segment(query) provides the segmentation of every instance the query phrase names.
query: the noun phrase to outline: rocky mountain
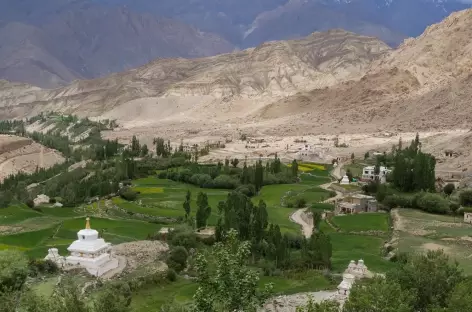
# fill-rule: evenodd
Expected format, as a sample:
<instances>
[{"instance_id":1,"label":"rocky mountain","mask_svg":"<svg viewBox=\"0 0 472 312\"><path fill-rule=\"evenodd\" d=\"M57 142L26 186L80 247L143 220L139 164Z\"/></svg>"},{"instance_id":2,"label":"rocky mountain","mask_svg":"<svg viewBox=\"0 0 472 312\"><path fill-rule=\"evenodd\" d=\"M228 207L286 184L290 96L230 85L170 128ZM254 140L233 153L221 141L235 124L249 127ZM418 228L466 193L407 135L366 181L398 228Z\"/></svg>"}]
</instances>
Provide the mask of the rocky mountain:
<instances>
[{"instance_id":1,"label":"rocky mountain","mask_svg":"<svg viewBox=\"0 0 472 312\"><path fill-rule=\"evenodd\" d=\"M375 37L395 47L408 37L420 35L427 26L439 21L450 13L471 6L459 0L223 0L43 0L0 0L0 79L23 82L48 88L66 85L76 79L91 79L139 66L159 57L179 57L190 58L215 55L256 46L268 41L302 38L314 32L340 28L360 34Z\"/></svg>"},{"instance_id":2,"label":"rocky mountain","mask_svg":"<svg viewBox=\"0 0 472 312\"><path fill-rule=\"evenodd\" d=\"M243 128L245 132L281 135L300 135L312 133L330 133L380 131L409 131L468 128L472 121L471 93L472 75L472 9L452 14L440 23L431 26L419 37L406 41L394 51L378 40L339 30L315 33L303 39L270 42L243 51L203 58L189 59L177 58L156 60L144 66L100 79L77 81L66 87L55 90L38 90L26 85L16 85L13 91L5 87L0 89L0 116L4 118L30 116L46 110L52 110L97 117L117 119L122 126L169 136L179 136L197 132L204 136L221 135Z\"/></svg>"},{"instance_id":3,"label":"rocky mountain","mask_svg":"<svg viewBox=\"0 0 472 312\"><path fill-rule=\"evenodd\" d=\"M0 43L0 78L6 78L12 81L21 81L48 88L65 85L78 78L93 78L103 76L142 65L158 57L185 57L189 58L213 55L232 51L234 46L217 35L206 33L176 20L149 14L133 12L122 7L113 7L91 4L86 1L70 1L48 0L39 12L34 10L35 4L28 10L31 0L19 0L12 5L0 2L0 8L8 7L7 12L0 10Z\"/></svg>"},{"instance_id":4,"label":"rocky mountain","mask_svg":"<svg viewBox=\"0 0 472 312\"><path fill-rule=\"evenodd\" d=\"M260 118L271 119L289 115L296 119L299 124L302 119L309 121L318 120L322 123L327 120L335 124L340 125L338 131L342 131L342 125L354 125L355 129L370 130L386 129L395 130L413 130L470 128L472 109L470 105L472 98L471 88L472 84L472 35L470 31L472 24L472 10L469 9L452 14L441 23L430 26L419 38L408 40L395 50L372 63L366 75L359 81L346 83L327 89L301 93L287 99L273 103L260 111Z\"/></svg>"},{"instance_id":5,"label":"rocky mountain","mask_svg":"<svg viewBox=\"0 0 472 312\"><path fill-rule=\"evenodd\" d=\"M42 111L49 110L92 116L104 116L126 122L135 126L142 124L153 125L161 123L166 119L174 119L180 122L185 122L186 116L192 119L208 114L215 114L219 120L256 110L263 101L284 97L315 88L319 89L329 87L345 81L359 79L366 71L371 61L391 50L387 45L376 39L357 35L340 30L333 30L322 33L315 33L303 39L286 41L271 42L244 51L204 58L192 59L175 58L171 59L159 59L139 68L99 79L77 81L66 87L54 90L31 91L31 87L24 85L16 85L13 91L0 93L1 117L21 117L27 115L34 115ZM239 107L241 111L230 117L224 109ZM245 107L239 106L255 100L259 101L257 105ZM198 110L200 114L192 114Z\"/></svg>"}]
</instances>

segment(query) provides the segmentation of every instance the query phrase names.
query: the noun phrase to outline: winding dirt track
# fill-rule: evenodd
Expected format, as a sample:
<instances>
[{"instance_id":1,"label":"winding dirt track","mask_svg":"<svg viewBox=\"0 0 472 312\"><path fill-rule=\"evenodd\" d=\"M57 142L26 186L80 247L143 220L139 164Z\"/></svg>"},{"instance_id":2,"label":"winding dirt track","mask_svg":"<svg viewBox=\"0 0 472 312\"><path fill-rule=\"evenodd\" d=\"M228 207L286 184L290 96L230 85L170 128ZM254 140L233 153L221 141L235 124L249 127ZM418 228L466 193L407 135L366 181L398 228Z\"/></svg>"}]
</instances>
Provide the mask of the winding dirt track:
<instances>
[{"instance_id":1,"label":"winding dirt track","mask_svg":"<svg viewBox=\"0 0 472 312\"><path fill-rule=\"evenodd\" d=\"M301 226L301 230L304 236L308 238L312 235L313 229L313 224L307 221L311 219L306 212L308 208L302 208L297 210L289 217L291 221L300 225ZM330 173L337 179L341 179L341 169L344 164L340 164ZM328 199L323 202L325 203L330 203L342 198L343 194L336 191L336 196ZM321 188L328 190L332 183L335 182L331 182L326 184L320 185Z\"/></svg>"}]
</instances>

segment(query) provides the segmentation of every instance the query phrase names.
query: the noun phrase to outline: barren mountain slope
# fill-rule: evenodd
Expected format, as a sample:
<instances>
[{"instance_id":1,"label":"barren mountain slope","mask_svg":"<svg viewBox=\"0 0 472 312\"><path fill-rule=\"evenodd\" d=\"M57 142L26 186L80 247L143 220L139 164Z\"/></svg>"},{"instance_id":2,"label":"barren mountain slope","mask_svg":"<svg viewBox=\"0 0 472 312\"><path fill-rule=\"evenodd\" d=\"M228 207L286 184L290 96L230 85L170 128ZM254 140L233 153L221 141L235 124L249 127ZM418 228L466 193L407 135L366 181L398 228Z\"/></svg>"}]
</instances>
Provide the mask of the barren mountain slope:
<instances>
[{"instance_id":1,"label":"barren mountain slope","mask_svg":"<svg viewBox=\"0 0 472 312\"><path fill-rule=\"evenodd\" d=\"M113 118L124 119L131 125L138 124L146 118L146 125L158 124L165 118L179 119L183 113L190 109L205 108L200 115L191 114L192 118L204 120L207 113L215 113L232 103L241 103L241 117L247 115L252 106L250 102L259 103L270 101L277 97L290 95L300 91L331 86L341 82L362 77L371 61L389 50L387 45L375 39L361 36L339 30L335 30L324 33L315 33L310 36L300 40L272 42L245 51L197 59L160 59L139 68L118 74L114 74L102 79L78 81L67 87L49 91L42 91L35 93L36 99L24 99L24 94L19 91L19 101L7 101L0 109L1 117L19 117L27 115L34 115L45 110L52 110L91 116L105 116ZM215 116L224 119L233 117L229 116Z\"/></svg>"},{"instance_id":2,"label":"barren mountain slope","mask_svg":"<svg viewBox=\"0 0 472 312\"><path fill-rule=\"evenodd\" d=\"M145 64L158 57L201 57L234 51L234 46L217 35L203 32L179 21L145 13L139 14L124 8L109 7L81 1L60 4L55 12L49 12L38 20L34 14L23 22L12 22L2 25L0 12L0 71L0 77L13 81L27 82L45 88L52 88L65 85L76 79L102 77L111 73L125 70Z\"/></svg>"},{"instance_id":3,"label":"barren mountain slope","mask_svg":"<svg viewBox=\"0 0 472 312\"><path fill-rule=\"evenodd\" d=\"M395 129L404 130L439 129L469 127L472 120L472 108L470 104L472 99L472 38L472 10L465 10L451 15L441 23L429 27L421 37L408 41L396 50L374 62L366 75L359 81L346 83L327 89L298 94L294 96L274 103L262 109L258 115L266 120L292 114L292 119L296 118L298 123L316 120L320 122L313 128L319 128L328 121L339 124L344 131L355 130Z\"/></svg>"}]
</instances>

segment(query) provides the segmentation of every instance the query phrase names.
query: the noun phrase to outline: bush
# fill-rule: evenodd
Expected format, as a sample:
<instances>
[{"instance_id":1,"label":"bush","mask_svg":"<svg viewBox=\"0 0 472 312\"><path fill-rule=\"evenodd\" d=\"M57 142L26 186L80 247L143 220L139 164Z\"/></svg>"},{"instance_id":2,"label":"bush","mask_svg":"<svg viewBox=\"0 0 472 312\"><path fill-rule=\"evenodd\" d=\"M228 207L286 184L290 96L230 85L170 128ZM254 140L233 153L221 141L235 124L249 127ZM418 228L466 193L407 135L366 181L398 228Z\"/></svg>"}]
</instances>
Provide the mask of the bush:
<instances>
[{"instance_id":1,"label":"bush","mask_svg":"<svg viewBox=\"0 0 472 312\"><path fill-rule=\"evenodd\" d=\"M166 277L169 281L173 282L177 280L177 274L175 270L171 268L170 268L167 270Z\"/></svg>"},{"instance_id":2,"label":"bush","mask_svg":"<svg viewBox=\"0 0 472 312\"><path fill-rule=\"evenodd\" d=\"M465 190L461 192L459 196L460 204L463 206L472 206L472 190L468 189L470 190Z\"/></svg>"},{"instance_id":3,"label":"bush","mask_svg":"<svg viewBox=\"0 0 472 312\"><path fill-rule=\"evenodd\" d=\"M177 272L181 272L186 266L188 255L188 253L186 249L182 246L178 246L176 247L175 247L171 250L166 262L169 268L173 269Z\"/></svg>"},{"instance_id":4,"label":"bush","mask_svg":"<svg viewBox=\"0 0 472 312\"><path fill-rule=\"evenodd\" d=\"M427 212L441 214L447 214L449 211L449 202L441 196L437 194L427 193L426 192L423 196L418 199L418 204L419 208Z\"/></svg>"},{"instance_id":5,"label":"bush","mask_svg":"<svg viewBox=\"0 0 472 312\"><path fill-rule=\"evenodd\" d=\"M212 184L210 185L214 188L225 189L235 189L239 187L240 183L237 179L228 175L220 175L214 179Z\"/></svg>"},{"instance_id":6,"label":"bush","mask_svg":"<svg viewBox=\"0 0 472 312\"><path fill-rule=\"evenodd\" d=\"M255 189L254 185L250 184L246 185L242 185L237 188L236 189L235 191L243 194L247 196L247 197L251 197L255 195Z\"/></svg>"},{"instance_id":7,"label":"bush","mask_svg":"<svg viewBox=\"0 0 472 312\"><path fill-rule=\"evenodd\" d=\"M50 204L55 204L56 203L56 199L52 197L51 197L49 201Z\"/></svg>"},{"instance_id":8,"label":"bush","mask_svg":"<svg viewBox=\"0 0 472 312\"><path fill-rule=\"evenodd\" d=\"M160 179L167 179L167 172L165 171L161 171L163 172L159 172L157 176L159 180Z\"/></svg>"},{"instance_id":9,"label":"bush","mask_svg":"<svg viewBox=\"0 0 472 312\"><path fill-rule=\"evenodd\" d=\"M50 260L42 260L34 259L29 261L28 265L30 272L28 273L32 276L36 276L39 274L53 274L59 271L59 269L56 263Z\"/></svg>"},{"instance_id":10,"label":"bush","mask_svg":"<svg viewBox=\"0 0 472 312\"><path fill-rule=\"evenodd\" d=\"M443 188L443 192L447 195L449 196L453 193L455 189L455 185L451 183L448 184L444 186L446 187Z\"/></svg>"},{"instance_id":11,"label":"bush","mask_svg":"<svg viewBox=\"0 0 472 312\"><path fill-rule=\"evenodd\" d=\"M182 246L188 249L195 248L197 247L197 235L192 231L178 232L174 231L170 233L169 241L171 245L176 246Z\"/></svg>"},{"instance_id":12,"label":"bush","mask_svg":"<svg viewBox=\"0 0 472 312\"><path fill-rule=\"evenodd\" d=\"M28 199L25 203L29 208L34 208L35 206L34 201L32 199Z\"/></svg>"},{"instance_id":13,"label":"bush","mask_svg":"<svg viewBox=\"0 0 472 312\"><path fill-rule=\"evenodd\" d=\"M137 197L138 193L128 188L124 189L120 192L120 197L128 201L133 201L137 199Z\"/></svg>"},{"instance_id":14,"label":"bush","mask_svg":"<svg viewBox=\"0 0 472 312\"><path fill-rule=\"evenodd\" d=\"M306 205L306 200L303 198L297 198L295 201L295 207L298 208L304 208Z\"/></svg>"}]
</instances>

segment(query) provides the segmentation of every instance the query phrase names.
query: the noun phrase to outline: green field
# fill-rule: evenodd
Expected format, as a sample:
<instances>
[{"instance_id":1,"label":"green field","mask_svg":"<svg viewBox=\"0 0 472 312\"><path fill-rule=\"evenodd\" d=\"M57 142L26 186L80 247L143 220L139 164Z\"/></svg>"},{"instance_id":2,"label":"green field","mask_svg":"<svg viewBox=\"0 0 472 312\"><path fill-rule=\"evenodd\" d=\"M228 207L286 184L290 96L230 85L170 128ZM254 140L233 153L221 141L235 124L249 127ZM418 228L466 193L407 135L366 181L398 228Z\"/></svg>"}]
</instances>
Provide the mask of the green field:
<instances>
[{"instance_id":1,"label":"green field","mask_svg":"<svg viewBox=\"0 0 472 312\"><path fill-rule=\"evenodd\" d=\"M388 217L390 216L386 213L364 213L362 214L356 214L350 215L336 216L331 219L331 222L337 226L343 231L348 232L378 231L388 232L389 228Z\"/></svg>"}]
</instances>

